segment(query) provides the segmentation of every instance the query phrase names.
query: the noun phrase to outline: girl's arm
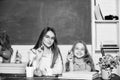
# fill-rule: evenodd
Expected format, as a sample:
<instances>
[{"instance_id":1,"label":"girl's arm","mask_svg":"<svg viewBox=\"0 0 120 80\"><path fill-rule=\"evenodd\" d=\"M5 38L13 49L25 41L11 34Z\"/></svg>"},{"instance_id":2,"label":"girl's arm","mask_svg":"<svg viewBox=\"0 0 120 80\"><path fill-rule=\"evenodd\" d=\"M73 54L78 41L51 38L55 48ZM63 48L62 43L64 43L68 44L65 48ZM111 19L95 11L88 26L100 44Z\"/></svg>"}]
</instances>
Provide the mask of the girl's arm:
<instances>
[{"instance_id":1,"label":"girl's arm","mask_svg":"<svg viewBox=\"0 0 120 80\"><path fill-rule=\"evenodd\" d=\"M71 53L67 55L67 60L68 62L67 61L68 65L69 71L73 71L73 56L72 51Z\"/></svg>"},{"instance_id":2,"label":"girl's arm","mask_svg":"<svg viewBox=\"0 0 120 80\"><path fill-rule=\"evenodd\" d=\"M73 61L70 61L69 64L70 71L73 71Z\"/></svg>"},{"instance_id":3,"label":"girl's arm","mask_svg":"<svg viewBox=\"0 0 120 80\"><path fill-rule=\"evenodd\" d=\"M90 71L91 73L91 66L88 64L86 64L86 71Z\"/></svg>"}]
</instances>

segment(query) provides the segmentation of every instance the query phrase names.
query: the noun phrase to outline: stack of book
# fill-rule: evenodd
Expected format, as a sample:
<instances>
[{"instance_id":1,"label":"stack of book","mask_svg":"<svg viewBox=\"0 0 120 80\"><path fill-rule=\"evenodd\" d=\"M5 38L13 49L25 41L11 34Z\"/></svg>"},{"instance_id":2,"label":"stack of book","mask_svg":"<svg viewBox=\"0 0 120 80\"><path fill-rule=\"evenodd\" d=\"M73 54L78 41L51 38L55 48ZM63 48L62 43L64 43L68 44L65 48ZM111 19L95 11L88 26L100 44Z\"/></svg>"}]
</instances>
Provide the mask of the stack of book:
<instances>
[{"instance_id":1,"label":"stack of book","mask_svg":"<svg viewBox=\"0 0 120 80\"><path fill-rule=\"evenodd\" d=\"M66 72L62 73L62 76L58 78L62 79L60 78L65 79L79 79L92 80L98 77L99 77L99 73L97 72L90 72L84 71L86 72L82 71L75 71L71 72Z\"/></svg>"},{"instance_id":2,"label":"stack of book","mask_svg":"<svg viewBox=\"0 0 120 80\"><path fill-rule=\"evenodd\" d=\"M23 73L21 74L25 73L26 63L17 64L13 63L0 63L0 73L5 73L16 74L14 73L18 74L16 73L20 74Z\"/></svg>"},{"instance_id":3,"label":"stack of book","mask_svg":"<svg viewBox=\"0 0 120 80\"><path fill-rule=\"evenodd\" d=\"M116 44L103 44L101 47L102 50L103 48L104 52L107 51L114 52L118 52L119 50L119 46Z\"/></svg>"}]
</instances>

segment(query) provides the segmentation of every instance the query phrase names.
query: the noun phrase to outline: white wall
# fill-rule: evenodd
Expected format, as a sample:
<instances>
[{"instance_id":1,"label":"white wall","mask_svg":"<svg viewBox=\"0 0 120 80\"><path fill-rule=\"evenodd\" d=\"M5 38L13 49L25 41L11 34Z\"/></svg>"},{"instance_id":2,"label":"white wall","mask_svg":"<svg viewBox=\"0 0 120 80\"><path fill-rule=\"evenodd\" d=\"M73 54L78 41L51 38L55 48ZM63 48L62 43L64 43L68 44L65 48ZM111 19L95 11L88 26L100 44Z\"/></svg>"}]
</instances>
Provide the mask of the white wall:
<instances>
[{"instance_id":1,"label":"white wall","mask_svg":"<svg viewBox=\"0 0 120 80\"><path fill-rule=\"evenodd\" d=\"M12 47L14 51L12 57L11 62L15 62L15 56L17 51L18 49L18 51L22 56L22 62L27 62L28 60L28 53L29 49L33 48L33 45L13 45ZM71 49L72 45L59 45L60 50L62 54L63 60L64 65L66 61L66 57L69 50ZM87 45L88 50L92 57L91 45Z\"/></svg>"}]
</instances>

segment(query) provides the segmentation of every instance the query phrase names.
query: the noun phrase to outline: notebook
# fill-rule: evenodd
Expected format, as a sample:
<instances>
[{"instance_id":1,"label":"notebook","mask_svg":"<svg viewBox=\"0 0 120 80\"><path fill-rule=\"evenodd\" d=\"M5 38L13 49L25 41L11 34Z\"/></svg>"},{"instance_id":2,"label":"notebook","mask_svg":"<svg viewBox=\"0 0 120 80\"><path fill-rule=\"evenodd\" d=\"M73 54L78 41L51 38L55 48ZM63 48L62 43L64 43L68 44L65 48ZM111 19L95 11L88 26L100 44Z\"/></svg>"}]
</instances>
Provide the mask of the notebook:
<instances>
[{"instance_id":1,"label":"notebook","mask_svg":"<svg viewBox=\"0 0 120 80\"><path fill-rule=\"evenodd\" d=\"M67 79L81 79L88 80L92 80L98 77L99 76L98 72L94 72L82 71L75 71L71 72L66 72L62 73L62 76L58 78Z\"/></svg>"}]
</instances>

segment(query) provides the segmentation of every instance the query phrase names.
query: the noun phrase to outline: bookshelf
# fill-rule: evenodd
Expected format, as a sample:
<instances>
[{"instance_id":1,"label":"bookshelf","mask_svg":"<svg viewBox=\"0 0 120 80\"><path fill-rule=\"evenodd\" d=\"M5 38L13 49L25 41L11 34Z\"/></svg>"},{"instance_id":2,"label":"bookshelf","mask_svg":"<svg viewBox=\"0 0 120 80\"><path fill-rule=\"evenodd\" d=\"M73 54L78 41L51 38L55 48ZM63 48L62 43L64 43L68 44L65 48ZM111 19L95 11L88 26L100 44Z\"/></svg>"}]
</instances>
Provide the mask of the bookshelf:
<instances>
[{"instance_id":1,"label":"bookshelf","mask_svg":"<svg viewBox=\"0 0 120 80\"><path fill-rule=\"evenodd\" d=\"M116 44L118 47L115 48L111 47L113 48L109 47L111 48L102 47L104 49L105 53L106 54L110 54L114 56L116 55L120 55L120 50L119 46L120 48L120 0L91 0L91 18L92 16L91 20L92 19L91 21L92 25L91 23L92 28L91 26L92 34L92 56L94 61L95 67L98 71L99 70L99 66L97 65L96 65L99 60L100 57L102 57L101 53L101 45L107 44L112 45ZM111 20L109 20L105 19L105 15L106 16L109 15L118 16L119 18L119 19L114 19L114 18ZM95 11L97 5L98 7L99 5L99 10L97 10ZM94 13L97 11L98 18L96 18L96 13ZM120 68L119 69L120 71ZM120 73L119 74L120 76Z\"/></svg>"},{"instance_id":2,"label":"bookshelf","mask_svg":"<svg viewBox=\"0 0 120 80\"><path fill-rule=\"evenodd\" d=\"M96 53L100 53L100 45L106 42L109 43L111 43L111 45L113 44L117 44L119 47L120 43L120 39L119 35L120 37L120 33L119 22L120 22L119 18L120 14L119 15L120 9L119 11L120 7L119 9L120 5L119 7L120 1L118 0L92 0L92 10L91 8L92 12L92 40L93 50L92 48L93 52L93 56ZM113 50L113 52L119 52L118 48L117 51ZM111 15L113 16L111 20L111 18L110 14ZM114 16L117 16L117 18L114 18ZM112 50L109 51L112 52ZM108 16L107 18L105 17Z\"/></svg>"},{"instance_id":3,"label":"bookshelf","mask_svg":"<svg viewBox=\"0 0 120 80\"><path fill-rule=\"evenodd\" d=\"M119 23L119 20L95 20L95 23Z\"/></svg>"}]
</instances>

